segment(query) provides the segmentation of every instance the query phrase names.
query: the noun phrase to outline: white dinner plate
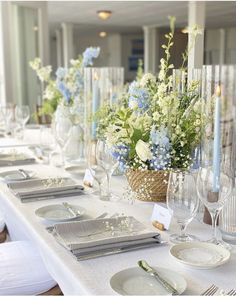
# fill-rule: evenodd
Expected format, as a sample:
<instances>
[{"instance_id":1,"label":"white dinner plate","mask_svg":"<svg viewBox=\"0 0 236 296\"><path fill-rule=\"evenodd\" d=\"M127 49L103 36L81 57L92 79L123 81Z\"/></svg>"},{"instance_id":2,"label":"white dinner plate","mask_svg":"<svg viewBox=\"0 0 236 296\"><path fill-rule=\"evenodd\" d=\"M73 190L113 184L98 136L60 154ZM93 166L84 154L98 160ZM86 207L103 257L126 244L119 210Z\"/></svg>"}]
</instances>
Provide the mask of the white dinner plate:
<instances>
[{"instance_id":1,"label":"white dinner plate","mask_svg":"<svg viewBox=\"0 0 236 296\"><path fill-rule=\"evenodd\" d=\"M77 178L83 179L85 174L86 166L84 165L75 165L71 166L70 166L66 168L65 167L66 172L67 172L71 175Z\"/></svg>"},{"instance_id":2,"label":"white dinner plate","mask_svg":"<svg viewBox=\"0 0 236 296\"><path fill-rule=\"evenodd\" d=\"M7 182L11 182L20 181L26 180L25 176L19 171L17 170L11 170L9 171L1 172L0 174L0 178ZM30 176L27 179L31 178L36 174L32 171L26 170L24 171Z\"/></svg>"},{"instance_id":3,"label":"white dinner plate","mask_svg":"<svg viewBox=\"0 0 236 296\"><path fill-rule=\"evenodd\" d=\"M148 274L139 267L135 267L133 268L126 269L117 273L111 278L110 283L112 289L121 295L171 295L155 278ZM163 278L169 283L177 290L180 295L186 290L187 284L184 278L179 274L171 270L163 268L158 267L154 267Z\"/></svg>"},{"instance_id":4,"label":"white dinner plate","mask_svg":"<svg viewBox=\"0 0 236 296\"><path fill-rule=\"evenodd\" d=\"M170 254L178 261L183 264L189 266L199 269L209 269L217 267L224 264L229 260L230 256L230 252L222 246L204 242L189 242L185 243L181 243L177 245L172 246L170 250Z\"/></svg>"},{"instance_id":5,"label":"white dinner plate","mask_svg":"<svg viewBox=\"0 0 236 296\"><path fill-rule=\"evenodd\" d=\"M75 217L74 215L61 204L52 204L54 205L50 205L39 208L35 211L35 214L39 217L49 221L58 222L68 221L79 218L80 217L85 214L85 209L79 206L70 204L70 205L77 214Z\"/></svg>"}]
</instances>

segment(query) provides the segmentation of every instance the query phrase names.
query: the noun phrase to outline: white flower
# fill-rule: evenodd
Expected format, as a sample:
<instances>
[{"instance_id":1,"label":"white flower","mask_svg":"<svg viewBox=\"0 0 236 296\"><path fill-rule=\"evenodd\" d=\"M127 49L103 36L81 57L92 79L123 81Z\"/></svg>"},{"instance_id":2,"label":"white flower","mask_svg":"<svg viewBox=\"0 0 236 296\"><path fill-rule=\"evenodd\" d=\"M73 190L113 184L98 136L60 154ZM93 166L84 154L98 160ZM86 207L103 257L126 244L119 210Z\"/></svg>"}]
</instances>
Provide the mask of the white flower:
<instances>
[{"instance_id":1,"label":"white flower","mask_svg":"<svg viewBox=\"0 0 236 296\"><path fill-rule=\"evenodd\" d=\"M138 156L141 160L145 162L146 161L152 159L152 154L148 143L145 142L140 139L137 143L135 149Z\"/></svg>"},{"instance_id":2,"label":"white flower","mask_svg":"<svg viewBox=\"0 0 236 296\"><path fill-rule=\"evenodd\" d=\"M140 82L140 86L142 87L146 87L149 82L154 83L155 83L156 80L154 75L150 73L145 73Z\"/></svg>"}]
</instances>

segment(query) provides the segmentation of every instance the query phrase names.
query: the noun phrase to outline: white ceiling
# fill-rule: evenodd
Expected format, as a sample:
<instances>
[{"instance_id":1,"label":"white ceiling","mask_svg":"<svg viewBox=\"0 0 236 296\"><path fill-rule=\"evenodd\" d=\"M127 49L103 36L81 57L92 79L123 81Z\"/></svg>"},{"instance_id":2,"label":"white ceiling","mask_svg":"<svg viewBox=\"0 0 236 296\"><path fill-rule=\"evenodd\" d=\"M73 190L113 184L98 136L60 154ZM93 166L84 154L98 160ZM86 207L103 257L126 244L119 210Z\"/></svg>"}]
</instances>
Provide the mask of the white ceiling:
<instances>
[{"instance_id":1,"label":"white ceiling","mask_svg":"<svg viewBox=\"0 0 236 296\"><path fill-rule=\"evenodd\" d=\"M96 31L105 30L109 32L132 32L141 30L142 26L147 25L156 25L160 27L168 26L168 22L167 15L175 15L177 19L177 26L185 26L187 23L188 5L187 1L48 1L49 16L49 20L52 32L57 27L59 27L61 22L69 22L75 24L79 31ZM214 28L236 26L236 1L210 1L206 3L206 26L210 28L216 27ZM97 10L111 10L113 13L110 19L103 21L98 18L96 14Z\"/></svg>"}]
</instances>

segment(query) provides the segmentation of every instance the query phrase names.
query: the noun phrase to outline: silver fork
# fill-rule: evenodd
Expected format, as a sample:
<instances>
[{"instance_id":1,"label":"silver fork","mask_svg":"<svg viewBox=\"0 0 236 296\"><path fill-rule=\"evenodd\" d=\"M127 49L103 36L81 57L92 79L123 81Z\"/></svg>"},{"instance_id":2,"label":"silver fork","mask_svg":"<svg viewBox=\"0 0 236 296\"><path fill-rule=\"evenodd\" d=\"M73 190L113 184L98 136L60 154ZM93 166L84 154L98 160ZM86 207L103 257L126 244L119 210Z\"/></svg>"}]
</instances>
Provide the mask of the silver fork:
<instances>
[{"instance_id":1,"label":"silver fork","mask_svg":"<svg viewBox=\"0 0 236 296\"><path fill-rule=\"evenodd\" d=\"M212 285L206 290L201 294L200 295L210 296L214 295L219 288L213 284L214 285Z\"/></svg>"},{"instance_id":2,"label":"silver fork","mask_svg":"<svg viewBox=\"0 0 236 296\"><path fill-rule=\"evenodd\" d=\"M232 289L228 292L227 293L226 295L233 296L235 296L236 294L236 290Z\"/></svg>"}]
</instances>

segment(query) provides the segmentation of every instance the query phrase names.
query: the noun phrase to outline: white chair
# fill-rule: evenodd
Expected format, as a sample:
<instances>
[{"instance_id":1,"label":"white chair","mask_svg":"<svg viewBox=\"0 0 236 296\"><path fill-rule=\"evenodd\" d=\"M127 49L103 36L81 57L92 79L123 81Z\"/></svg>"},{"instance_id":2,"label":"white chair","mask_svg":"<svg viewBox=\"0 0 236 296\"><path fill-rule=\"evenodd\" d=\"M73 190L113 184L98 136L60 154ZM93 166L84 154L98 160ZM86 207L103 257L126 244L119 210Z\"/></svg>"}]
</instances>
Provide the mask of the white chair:
<instances>
[{"instance_id":1,"label":"white chair","mask_svg":"<svg viewBox=\"0 0 236 296\"><path fill-rule=\"evenodd\" d=\"M0 295L60 295L61 293L59 286L57 284L51 277L47 271L44 264L38 251L31 243L24 241L16 241L12 242L7 242L0 245Z\"/></svg>"}]
</instances>

